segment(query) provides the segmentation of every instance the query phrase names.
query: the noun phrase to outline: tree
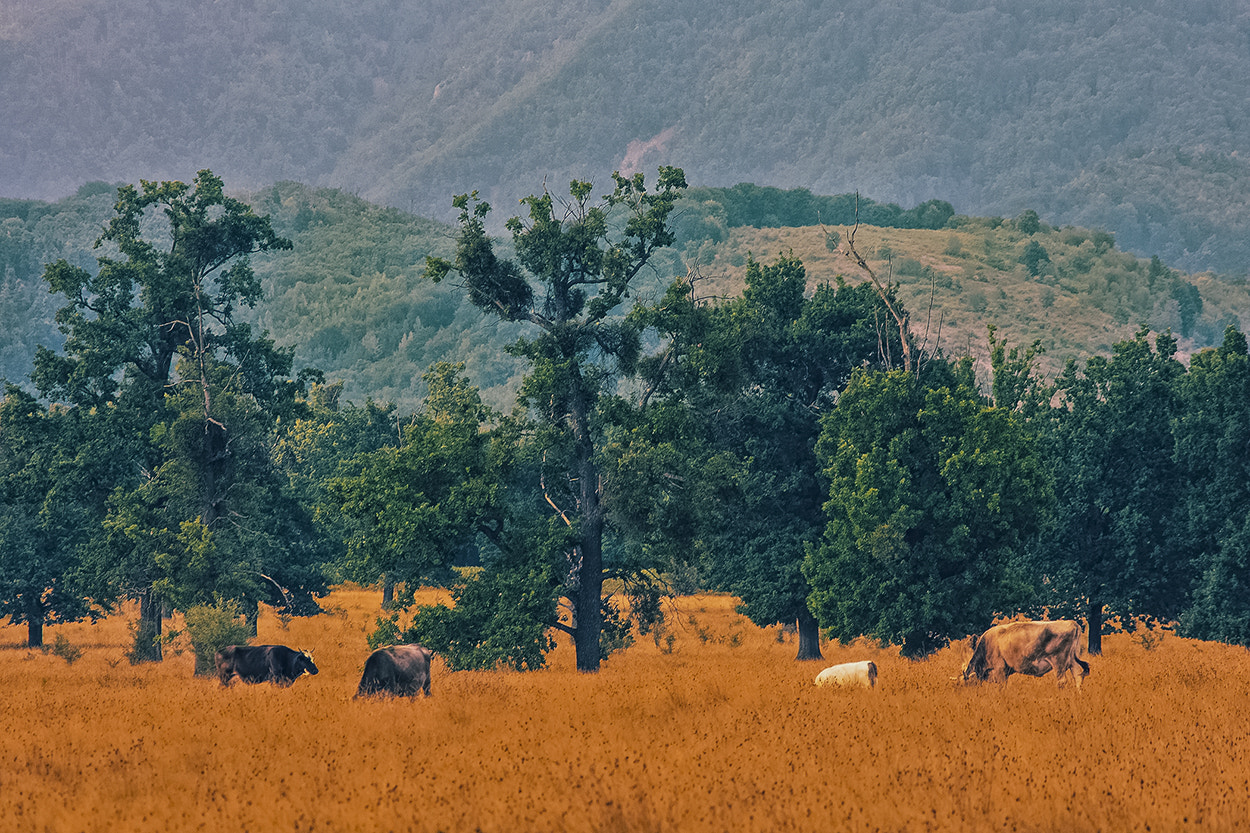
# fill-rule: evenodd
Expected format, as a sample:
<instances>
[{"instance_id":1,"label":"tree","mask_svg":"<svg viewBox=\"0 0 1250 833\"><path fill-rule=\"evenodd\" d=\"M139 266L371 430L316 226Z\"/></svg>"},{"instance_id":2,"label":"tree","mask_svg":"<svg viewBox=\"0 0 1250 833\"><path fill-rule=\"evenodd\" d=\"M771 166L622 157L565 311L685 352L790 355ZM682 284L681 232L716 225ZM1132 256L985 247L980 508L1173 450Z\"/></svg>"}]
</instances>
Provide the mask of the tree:
<instances>
[{"instance_id":1,"label":"tree","mask_svg":"<svg viewBox=\"0 0 1250 833\"><path fill-rule=\"evenodd\" d=\"M661 167L656 192L647 192L641 173L629 179L614 173L615 189L598 204L592 201L592 185L578 181L571 182L568 201L554 199L549 193L525 198L529 218L512 217L507 223L518 261L498 259L483 223L491 208L473 195L458 195L452 203L461 210L455 259L427 258L426 275L437 281L456 271L474 305L505 320L527 322L536 334L518 341L513 350L530 364L518 398L534 423L535 440L543 456L537 496L568 531L567 566L562 581L572 611L571 622L556 625L572 634L579 671L599 670L604 619L604 541L609 519L597 454L603 429L598 406L611 382L632 371L640 351L639 332L613 313L624 302L635 279L659 249L674 242L667 220L686 181L681 169ZM614 231L612 215L622 209L626 216L619 231Z\"/></svg>"},{"instance_id":2,"label":"tree","mask_svg":"<svg viewBox=\"0 0 1250 833\"><path fill-rule=\"evenodd\" d=\"M347 556L344 566L345 578L371 582L383 577L394 584L403 583L406 595L398 601L402 607L410 606L415 590L424 582L447 583L453 579L449 571L461 550L474 547L477 534L497 535L503 524L499 497L500 483L510 450L492 445L492 436L484 428L497 418L481 401L478 392L459 376L464 366L438 363L424 375L429 392L424 413L415 415L403 428L401 444L360 454L353 467L357 471L329 479L326 489L348 521Z\"/></svg>"},{"instance_id":3,"label":"tree","mask_svg":"<svg viewBox=\"0 0 1250 833\"><path fill-rule=\"evenodd\" d=\"M224 194L221 180L207 170L199 172L192 187L178 181L119 187L114 214L96 242L98 270L93 274L61 259L44 272L52 291L70 300L56 318L66 337L63 356L40 348L32 378L43 395L110 415L116 451L130 464L110 500L105 534L95 547L99 565L115 589L141 599L137 657L160 660L160 613L166 603L208 599L223 593L282 605L325 589L311 562L322 557L305 514L283 489L268 453L268 437L276 418L296 415L305 378L290 380L291 353L233 320L236 307L257 301L261 287L250 266L250 254L291 248L291 243L273 232L268 219ZM144 238L157 212L168 222L167 232L155 234L163 247Z\"/></svg>"},{"instance_id":4,"label":"tree","mask_svg":"<svg viewBox=\"0 0 1250 833\"><path fill-rule=\"evenodd\" d=\"M1176 342L1169 333L1158 334L1153 350L1144 327L1133 339L1115 344L1111 358L1089 357L1082 373L1071 360L1055 385L1062 400L1043 436L1046 457L1053 463L1057 500L1054 528L1044 537L1038 563L1052 593L1045 603L1058 612L1084 605L1088 624L1088 651L1100 654L1104 607L1109 606L1128 626L1139 615L1170 621L1184 610L1193 576L1190 565L1171 550L1177 506L1176 495L1179 478L1172 425L1179 413L1179 394L1184 367L1175 360Z\"/></svg>"},{"instance_id":5,"label":"tree","mask_svg":"<svg viewBox=\"0 0 1250 833\"><path fill-rule=\"evenodd\" d=\"M805 268L797 258L782 255L768 265L749 260L743 296L713 307L669 296L657 308L651 321L670 333L670 345L681 344L681 358L668 361L672 387L666 394L693 412L699 442L685 448L700 461L683 473L697 529L686 548L703 551L709 585L738 595L742 612L758 625L795 624L799 635L798 659L820 659L819 629L807 601L811 589L801 570L805 546L818 540L824 521L824 497L815 450L821 415L831 409L853 368L864 364L885 369L901 352L895 327L878 327L889 315L872 285L823 284L807 299ZM675 363L685 364L684 376L672 372ZM681 284L692 294L692 283Z\"/></svg>"},{"instance_id":6,"label":"tree","mask_svg":"<svg viewBox=\"0 0 1250 833\"><path fill-rule=\"evenodd\" d=\"M1030 276L1038 277L1045 266L1050 264L1050 257L1045 248L1035 240L1029 240L1024 247L1018 262L1024 265Z\"/></svg>"},{"instance_id":7,"label":"tree","mask_svg":"<svg viewBox=\"0 0 1250 833\"><path fill-rule=\"evenodd\" d=\"M369 453L396 446L401 439L393 404L381 405L369 400L362 405L340 402L343 382L331 384L314 384L307 397L308 415L281 422L273 454L275 463L289 480L291 492L301 505L311 508L319 539L340 546L328 567L336 580L374 581L378 576L362 576L343 549L351 534L347 519L342 512L342 500L331 493L331 485L336 479L358 474L361 463ZM383 607L390 607L394 581L383 576Z\"/></svg>"},{"instance_id":8,"label":"tree","mask_svg":"<svg viewBox=\"0 0 1250 833\"><path fill-rule=\"evenodd\" d=\"M970 363L951 366L933 362L920 378L911 373L856 370L836 407L824 419L817 450L828 483L827 526L819 543L808 547L803 569L812 587L810 604L822 627L843 641L865 634L901 645L904 656L923 656L954 639L982 631L995 614L1019 609L1031 600L1021 561L1023 547L1042 525L1051 488L1040 459L1016 412L987 404L973 386Z\"/></svg>"},{"instance_id":9,"label":"tree","mask_svg":"<svg viewBox=\"0 0 1250 833\"><path fill-rule=\"evenodd\" d=\"M1250 358L1245 336L1235 328L1229 327L1219 348L1203 351L1194 356L1180 389L1180 415L1175 425L1176 458L1182 483L1186 483L1172 553L1192 563L1198 579L1191 604L1180 617L1181 632L1189 636L1250 646L1250 427Z\"/></svg>"},{"instance_id":10,"label":"tree","mask_svg":"<svg viewBox=\"0 0 1250 833\"><path fill-rule=\"evenodd\" d=\"M113 461L96 421L79 409L47 408L16 386L7 385L0 407L0 554L0 615L27 626L27 645L42 647L44 624L76 621L96 614L91 601L93 586L87 567L86 548L92 528L98 528L104 513L105 484L111 481Z\"/></svg>"}]
</instances>

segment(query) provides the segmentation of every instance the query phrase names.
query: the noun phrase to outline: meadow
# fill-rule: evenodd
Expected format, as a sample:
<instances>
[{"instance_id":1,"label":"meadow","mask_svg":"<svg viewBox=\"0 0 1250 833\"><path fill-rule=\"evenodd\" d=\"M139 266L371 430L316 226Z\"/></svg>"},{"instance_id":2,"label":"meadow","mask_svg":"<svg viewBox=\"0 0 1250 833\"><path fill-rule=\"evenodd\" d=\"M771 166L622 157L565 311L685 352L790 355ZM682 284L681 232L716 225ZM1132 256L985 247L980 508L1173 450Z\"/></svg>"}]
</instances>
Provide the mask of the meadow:
<instances>
[{"instance_id":1,"label":"meadow","mask_svg":"<svg viewBox=\"0 0 1250 833\"><path fill-rule=\"evenodd\" d=\"M0 627L0 830L9 831L271 831L1026 831L1235 830L1250 822L1250 651L1168 636L1110 635L1082 690L1057 688L1054 680L1013 677L1007 686L955 684L965 647L957 644L920 663L868 642L823 645L826 662L795 662L796 639L778 628L759 629L734 612L732 597L679 597L668 612L671 640L644 637L589 676L575 672L571 646L562 644L542 672L448 672L436 657L431 699L353 701L379 599L376 591L341 588L322 601L327 615L286 621L265 611L258 641L312 650L321 673L283 689L194 677L190 650L156 665L128 665L127 611L102 621L49 628L45 637L82 650L76 661L22 647L23 628ZM877 690L817 690L812 679L826 664L872 658L881 670Z\"/></svg>"}]
</instances>

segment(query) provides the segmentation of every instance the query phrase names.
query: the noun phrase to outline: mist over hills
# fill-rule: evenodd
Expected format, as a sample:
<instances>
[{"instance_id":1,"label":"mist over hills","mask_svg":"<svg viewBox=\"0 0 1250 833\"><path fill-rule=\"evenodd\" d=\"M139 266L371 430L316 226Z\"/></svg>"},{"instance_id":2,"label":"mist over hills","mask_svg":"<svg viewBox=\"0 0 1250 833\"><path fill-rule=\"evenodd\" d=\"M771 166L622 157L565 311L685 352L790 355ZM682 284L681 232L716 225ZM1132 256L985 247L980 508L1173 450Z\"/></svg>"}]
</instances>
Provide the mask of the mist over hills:
<instances>
[{"instance_id":1,"label":"mist over hills","mask_svg":"<svg viewBox=\"0 0 1250 833\"><path fill-rule=\"evenodd\" d=\"M517 0L508 4L398 3L393 0L222 0L209 4L164 0L6 0L0 19L0 196L58 199L91 180L183 179L207 166L236 188L261 188L281 179L337 187L377 202L447 220L451 194L477 189L508 213L517 197L579 177L605 183L612 169L653 171L658 163L682 166L693 185L726 186L745 181L824 193L853 192L910 206L937 197L963 214L1011 216L1032 207L1048 222L1109 229L1123 248L1186 269L1244 275L1250 265L1250 103L1243 86L1250 73L1250 8L1233 0L1170 3L1069 0L1040 4L975 0L888 0L867 4L797 0L730 0L715 5L687 0Z\"/></svg>"}]
</instances>

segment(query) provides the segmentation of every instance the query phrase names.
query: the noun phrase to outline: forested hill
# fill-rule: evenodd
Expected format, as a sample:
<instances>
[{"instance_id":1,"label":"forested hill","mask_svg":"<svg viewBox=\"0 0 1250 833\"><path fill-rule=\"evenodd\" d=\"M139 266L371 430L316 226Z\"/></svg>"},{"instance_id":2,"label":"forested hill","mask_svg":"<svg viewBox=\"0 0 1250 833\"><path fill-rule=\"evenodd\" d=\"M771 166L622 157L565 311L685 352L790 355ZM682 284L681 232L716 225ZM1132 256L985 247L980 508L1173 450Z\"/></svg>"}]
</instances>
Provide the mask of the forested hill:
<instances>
[{"instance_id":1,"label":"forested hill","mask_svg":"<svg viewBox=\"0 0 1250 833\"><path fill-rule=\"evenodd\" d=\"M897 286L918 334L950 355L969 353L985 364L987 324L995 324L1001 336L1017 346L1039 341L1046 350L1042 369L1055 374L1066 359L1110 353L1112 344L1132 337L1141 324L1178 335L1182 353L1219 344L1227 323L1250 330L1250 295L1244 281L1181 273L1156 260L1138 258L1117 248L1109 232L1043 224L1031 210L1007 219L952 215L949 204L934 200L909 208L859 199L860 213L878 224L859 228L856 244L877 273ZM406 413L415 410L424 394L420 376L435 361L465 362L467 374L494 406L508 409L520 383L521 365L504 351L522 329L482 314L451 281L435 284L420 277L427 255L450 255L452 228L336 190L283 182L252 193L248 198L257 212L271 217L276 232L293 240L294 250L255 256L253 263L265 289L259 306L240 315L296 351L296 367L313 366L344 382L346 399L394 402ZM831 247L853 216L854 197L819 197L804 189L786 191L742 185L727 189L694 188L677 204L675 247L659 251L637 288L642 297L657 297L672 278L694 267L701 276L697 292L704 299L739 295L749 259L768 263L780 254L793 254L805 263L809 290L844 275L852 283L865 277ZM0 378L22 382L29 373L36 344L59 348L63 339L53 320L64 299L47 294L42 265L62 258L93 271L98 253L91 246L113 210L114 188L94 182L58 203L0 199ZM807 214L818 214L828 226L805 224Z\"/></svg>"},{"instance_id":2,"label":"forested hill","mask_svg":"<svg viewBox=\"0 0 1250 833\"><path fill-rule=\"evenodd\" d=\"M656 164L680 165L694 185L727 186L744 181L830 193L858 192L909 206L934 198L950 201L961 214L1011 216L1032 207L1048 222L1109 229L1123 249L1186 269L1246 274L1250 260L1250 113L1250 9L1236 0L1179 3L1070 0L1034 4L991 0L892 0L854 4L813 0L582 0L487 3L297 0L220 0L211 4L164 0L8 0L0 17L0 196L60 199L87 180L189 179L208 166L236 187L259 188L284 179L338 187L380 203L450 220L449 195L478 188L497 205L575 176L602 182L613 169L654 171Z\"/></svg>"}]
</instances>

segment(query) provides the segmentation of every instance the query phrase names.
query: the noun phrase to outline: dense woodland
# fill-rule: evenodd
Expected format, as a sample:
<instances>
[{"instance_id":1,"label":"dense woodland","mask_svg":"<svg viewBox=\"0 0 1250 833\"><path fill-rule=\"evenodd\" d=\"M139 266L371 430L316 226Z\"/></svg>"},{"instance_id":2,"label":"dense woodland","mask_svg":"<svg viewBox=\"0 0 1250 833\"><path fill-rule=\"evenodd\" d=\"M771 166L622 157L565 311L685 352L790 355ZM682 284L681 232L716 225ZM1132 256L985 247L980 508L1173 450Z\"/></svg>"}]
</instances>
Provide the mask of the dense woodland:
<instances>
[{"instance_id":1,"label":"dense woodland","mask_svg":"<svg viewBox=\"0 0 1250 833\"><path fill-rule=\"evenodd\" d=\"M1243 80L1250 75L1250 16L1236 0L1175 3L1070 0L1040 4L961 0L896 0L850 4L827 0L735 0L714 5L690 0L525 0L504 5L362 0L349 6L323 0L228 0L191 7L176 0L18 0L5 3L0 42L0 196L61 199L87 180L188 179L207 165L237 187L257 188L286 179L345 189L374 201L449 220L447 195L477 189L498 205L511 205L543 181L606 180L608 172L680 165L692 183L726 187L742 181L828 193L860 192L905 205L948 199L962 214L1013 216L1031 207L1047 221L1106 229L1137 256L1157 255L1175 268L1243 275L1247 272L1248 116Z\"/></svg>"},{"instance_id":2,"label":"dense woodland","mask_svg":"<svg viewBox=\"0 0 1250 833\"><path fill-rule=\"evenodd\" d=\"M753 210L734 201L751 189L688 190L683 170L661 166L656 179L617 175L605 193L583 182L527 198L502 239L491 234L492 207L475 193L455 197L456 224L444 228L334 192L280 184L245 202L226 195L220 177L82 190L72 204L6 203L8 240L30 245L40 227L67 230L33 250L6 243L6 292L34 291L11 276L39 260L61 339L37 351L28 378L6 386L0 420L0 611L40 644L44 624L90 618L126 599L140 600L131 660L161 659L164 611L214 611L252 623L262 602L289 616L316 612L315 599L340 580L383 584L390 604L371 640L417 639L436 648L453 668L541 667L557 633L572 637L579 669L593 671L618 648L662 626L665 595L702 590L731 592L756 624L794 623L802 659L820 657L819 633L846 641L866 634L918 658L1014 613L1084 618L1094 653L1105 629L1168 626L1195 637L1250 645L1246 585L1250 506L1250 352L1240 322L1229 320L1215 343L1179 361L1178 336L1210 313L1197 286L1161 263L1115 254L1111 235L1048 227L1031 211L1007 220L962 218L938 204L886 211L949 241L974 226L1010 235L1015 272L1038 291L1097 285L1093 264L1117 263L1124 279L1101 284L1128 319L1168 309L1179 318L1176 333L1139 326L1104 352L1071 358L1057 375L1038 372L1044 349L986 327L987 374L970 357L933 348L913 319L919 314L861 234L818 227L822 250L866 271L867 280L813 279L799 254L745 255L741 291L708 296L697 253ZM346 380L370 367L370 353L396 355L386 373L424 376L416 406L345 396ZM511 397L488 401L458 356L475 361L505 351L510 369L484 368ZM455 606L413 605L413 590L434 583L450 588ZM91 209L110 203L91 236L69 222L67 208ZM386 345L383 321L415 333L402 351ZM1063 233L1086 267L1078 270L1056 246ZM333 375L299 354L312 359L351 356ZM313 263L339 280L306 280Z\"/></svg>"}]
</instances>

